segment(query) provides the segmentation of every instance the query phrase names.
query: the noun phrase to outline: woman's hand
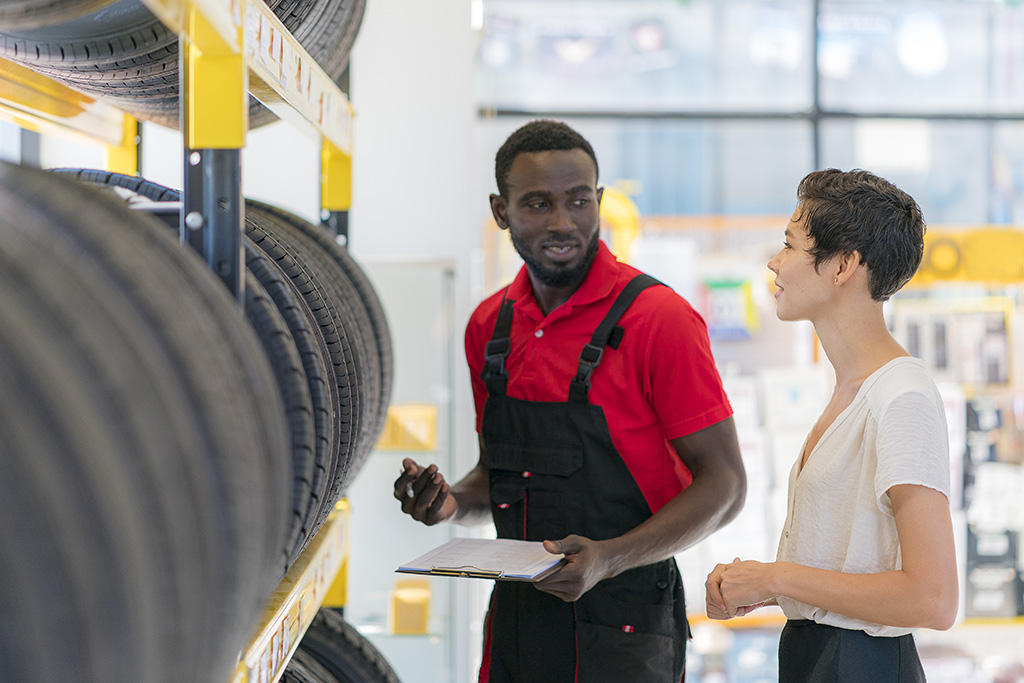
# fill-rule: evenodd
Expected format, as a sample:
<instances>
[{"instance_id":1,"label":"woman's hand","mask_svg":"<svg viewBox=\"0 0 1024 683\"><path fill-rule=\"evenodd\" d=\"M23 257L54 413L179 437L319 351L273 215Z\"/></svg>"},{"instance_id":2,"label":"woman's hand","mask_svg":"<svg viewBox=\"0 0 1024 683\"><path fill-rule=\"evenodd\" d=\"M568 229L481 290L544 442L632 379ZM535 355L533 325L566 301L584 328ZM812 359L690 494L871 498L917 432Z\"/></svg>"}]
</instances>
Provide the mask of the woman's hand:
<instances>
[{"instance_id":1,"label":"woman's hand","mask_svg":"<svg viewBox=\"0 0 1024 683\"><path fill-rule=\"evenodd\" d=\"M726 611L736 616L742 608L758 606L775 597L769 586L774 563L763 563L755 561L742 561L738 558L724 568L718 586Z\"/></svg>"},{"instance_id":2,"label":"woman's hand","mask_svg":"<svg viewBox=\"0 0 1024 683\"><path fill-rule=\"evenodd\" d=\"M706 593L706 609L708 618L722 620L745 615L762 606L774 597L765 587L770 565L752 561L742 561L738 558L728 565L718 564L709 575L705 583Z\"/></svg>"}]
</instances>

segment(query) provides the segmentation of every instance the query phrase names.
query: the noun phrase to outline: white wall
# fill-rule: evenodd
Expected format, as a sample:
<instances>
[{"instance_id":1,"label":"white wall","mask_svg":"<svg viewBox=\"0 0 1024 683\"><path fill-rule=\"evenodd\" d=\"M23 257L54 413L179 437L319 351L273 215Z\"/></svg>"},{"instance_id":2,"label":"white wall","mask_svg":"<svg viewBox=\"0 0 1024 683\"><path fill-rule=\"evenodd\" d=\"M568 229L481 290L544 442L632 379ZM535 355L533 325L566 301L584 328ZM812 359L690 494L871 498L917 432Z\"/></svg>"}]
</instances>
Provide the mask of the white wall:
<instances>
[{"instance_id":1,"label":"white wall","mask_svg":"<svg viewBox=\"0 0 1024 683\"><path fill-rule=\"evenodd\" d=\"M477 456L468 376L461 351L461 334L479 292L471 293L471 283L479 282L479 274L473 274L474 252L481 246L481 210L486 210L489 186L483 187L478 173L474 84L474 68L477 39L470 22L471 0L443 0L436 2L414 2L410 0L368 0L365 16L350 61L350 97L355 109L353 169L353 204L350 216L351 249L355 255L413 255L437 257L456 263L454 326L458 331L456 367L457 459L463 472L474 464Z\"/></svg>"},{"instance_id":2,"label":"white wall","mask_svg":"<svg viewBox=\"0 0 1024 683\"><path fill-rule=\"evenodd\" d=\"M355 108L354 195L352 214L353 250L369 253L414 253L466 257L476 238L475 207L486 198L476 179L474 71L475 36L470 25L470 0L444 0L437 2L415 2L408 0L368 0L363 22L351 59L351 99Z\"/></svg>"},{"instance_id":3,"label":"white wall","mask_svg":"<svg viewBox=\"0 0 1024 683\"><path fill-rule=\"evenodd\" d=\"M353 169L353 204L350 216L350 247L357 259L392 255L430 257L455 263L453 339L454 470L444 473L453 482L471 468L477 459L472 400L461 341L465 323L479 296L480 273L473 274L473 254L480 248L482 211L486 211L489 187L479 179L474 86L476 36L471 27L471 0L438 0L430 3L411 0L367 0L366 12L350 62L350 97L355 110ZM475 680L483 605L468 581L451 581L452 603L436 606L453 614L443 638L372 638L404 680L462 683ZM349 562L351 590L381 582L382 577L360 577L360 556L366 524L376 532L375 543L409 548L409 559L426 550L422 543L436 544L427 529L399 515L375 514L373 506L355 504L377 494L398 510L389 490L399 468L369 466L360 473L352 487L352 555ZM448 671L435 670L430 640L448 650ZM403 385L417 382L418 368L395 363ZM390 317L423 298L412 296L407 301L387 301ZM395 346L420 343L396 320L393 329L405 329ZM436 367L421 372L424 385L436 375Z\"/></svg>"}]
</instances>

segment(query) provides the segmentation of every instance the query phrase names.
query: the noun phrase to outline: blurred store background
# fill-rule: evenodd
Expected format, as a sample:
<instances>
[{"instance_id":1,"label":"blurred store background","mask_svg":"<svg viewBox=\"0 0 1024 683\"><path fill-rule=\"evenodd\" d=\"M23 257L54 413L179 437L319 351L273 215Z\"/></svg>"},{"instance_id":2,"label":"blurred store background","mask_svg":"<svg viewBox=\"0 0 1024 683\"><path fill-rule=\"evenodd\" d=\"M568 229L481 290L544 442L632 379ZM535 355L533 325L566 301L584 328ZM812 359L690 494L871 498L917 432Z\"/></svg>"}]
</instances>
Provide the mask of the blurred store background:
<instances>
[{"instance_id":1,"label":"blurred store background","mask_svg":"<svg viewBox=\"0 0 1024 683\"><path fill-rule=\"evenodd\" d=\"M786 472L830 392L832 379L809 326L777 321L766 262L779 248L799 179L816 168L865 168L889 179L918 199L928 225L925 261L917 278L886 307L891 327L904 346L927 363L946 401L962 590L959 623L948 632L921 631L917 638L929 679L937 683L1024 682L1024 585L1021 580L1024 521L1024 138L1024 4L1016 0L848 1L758 0L369 0L350 66L348 92L356 112L350 245L375 283L392 327L396 366L392 406L408 429L384 438L348 493L352 517L346 618L380 649L405 683L467 683L475 679L487 589L484 582L438 578L404 584L393 568L465 529L419 527L402 516L389 490L405 456L436 463L454 480L476 463L471 396L462 351L462 329L475 303L511 278L521 263L488 214L495 150L510 132L532 117L558 118L575 127L595 145L605 187L604 236L617 255L673 285L705 315L739 427L749 487L743 514L721 532L680 555L694 632L687 681L746 683L774 682L781 613L766 609L732 623L711 623L703 614L703 580L716 563L737 557L772 560L785 511ZM282 122L250 132L242 164L244 192L318 221L316 141ZM44 165L98 165L88 144L35 136L2 123L0 149L5 157L33 155ZM141 174L157 182L181 187L180 133L145 123Z\"/></svg>"}]
</instances>

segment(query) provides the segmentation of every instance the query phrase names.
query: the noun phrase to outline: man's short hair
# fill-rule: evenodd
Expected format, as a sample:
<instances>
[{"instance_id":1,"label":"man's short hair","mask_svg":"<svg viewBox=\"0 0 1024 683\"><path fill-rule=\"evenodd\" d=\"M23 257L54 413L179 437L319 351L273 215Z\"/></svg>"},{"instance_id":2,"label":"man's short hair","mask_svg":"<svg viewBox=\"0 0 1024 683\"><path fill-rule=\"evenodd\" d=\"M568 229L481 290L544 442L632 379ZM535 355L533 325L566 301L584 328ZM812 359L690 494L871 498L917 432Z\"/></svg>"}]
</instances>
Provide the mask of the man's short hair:
<instances>
[{"instance_id":1,"label":"man's short hair","mask_svg":"<svg viewBox=\"0 0 1024 683\"><path fill-rule=\"evenodd\" d=\"M925 225L919 205L913 198L890 182L867 171L856 169L844 173L834 168L809 173L799 184L797 194L801 209L808 216L805 224L813 243L809 251L815 260L815 268L834 257L857 251L868 270L870 294L875 301L885 301L909 281L917 270L923 258Z\"/></svg>"},{"instance_id":2,"label":"man's short hair","mask_svg":"<svg viewBox=\"0 0 1024 683\"><path fill-rule=\"evenodd\" d=\"M596 155L590 143L572 128L563 122L546 119L538 119L525 124L510 135L497 152L495 160L495 176L500 196L507 196L507 178L515 158L522 153L582 149L594 162L596 179L598 166Z\"/></svg>"}]
</instances>

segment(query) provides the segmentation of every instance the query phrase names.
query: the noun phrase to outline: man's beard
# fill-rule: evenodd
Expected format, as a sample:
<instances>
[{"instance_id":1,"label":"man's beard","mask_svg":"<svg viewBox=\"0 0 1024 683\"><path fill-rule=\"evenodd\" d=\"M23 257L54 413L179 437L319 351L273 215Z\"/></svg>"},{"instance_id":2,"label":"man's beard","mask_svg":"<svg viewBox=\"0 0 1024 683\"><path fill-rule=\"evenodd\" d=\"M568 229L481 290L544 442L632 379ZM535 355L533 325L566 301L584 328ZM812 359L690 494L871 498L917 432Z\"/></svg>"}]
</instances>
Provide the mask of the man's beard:
<instances>
[{"instance_id":1,"label":"man's beard","mask_svg":"<svg viewBox=\"0 0 1024 683\"><path fill-rule=\"evenodd\" d=\"M534 277L546 286L559 288L582 283L597 254L600 235L599 231L595 230L594 234L586 249L583 259L575 266L564 266L547 267L543 265L529 253L525 244L518 240L514 231L508 230L514 247Z\"/></svg>"}]
</instances>

